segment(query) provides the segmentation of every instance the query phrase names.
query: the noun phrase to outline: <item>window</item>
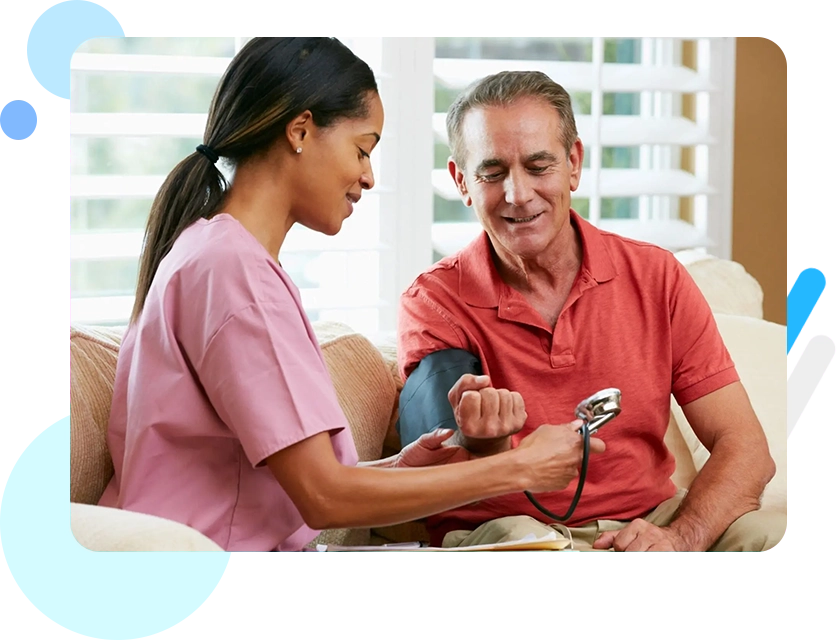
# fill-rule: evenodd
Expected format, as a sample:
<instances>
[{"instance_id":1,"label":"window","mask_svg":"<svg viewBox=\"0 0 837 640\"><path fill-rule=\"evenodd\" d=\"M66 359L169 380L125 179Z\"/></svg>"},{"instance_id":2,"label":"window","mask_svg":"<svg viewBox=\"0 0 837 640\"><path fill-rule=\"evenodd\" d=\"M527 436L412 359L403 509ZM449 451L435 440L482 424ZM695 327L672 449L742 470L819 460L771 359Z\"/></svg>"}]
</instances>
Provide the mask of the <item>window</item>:
<instances>
[{"instance_id":1,"label":"window","mask_svg":"<svg viewBox=\"0 0 837 640\"><path fill-rule=\"evenodd\" d=\"M74 323L124 326L130 317L145 226L153 198L169 171L201 142L209 105L220 76L247 38L122 38L91 40L80 47L71 62L71 158L71 316ZM282 249L282 263L300 290L310 320L337 320L370 334L395 328L396 287L406 286L404 277L398 278L399 256L410 251L395 252L396 241L408 245L412 231L399 226L396 220L419 221L410 209L422 205L416 189L405 183L415 180L407 165L396 165L395 156L421 158L411 152L409 139L399 140L398 127L389 123L372 161L378 185L365 195L336 237L327 237L298 226L291 230ZM410 85L410 79L400 66L413 67L410 58L416 48L380 38L340 38L375 70L387 113L401 109L403 127L413 121L408 106L393 106L401 84ZM396 188L404 195L404 206L396 195ZM428 112L433 97L428 92Z\"/></svg>"},{"instance_id":2,"label":"window","mask_svg":"<svg viewBox=\"0 0 837 640\"><path fill-rule=\"evenodd\" d=\"M338 235L330 238L295 226L282 249L282 263L300 289L310 320L336 320L370 335L395 330L398 295L435 259L459 249L480 233L472 211L461 204L446 168L448 151L443 117L453 98L473 80L502 69L543 69L572 95L579 131L586 149L582 180L573 202L578 211L598 226L673 249L705 248L722 257L730 257L733 39L393 38L340 38L374 69L385 110L383 139L372 157L377 186L365 195ZM201 142L207 110L220 76L247 38L120 38L88 40L71 61L71 316L73 323L124 325L132 308L142 236L152 200L167 173Z\"/></svg>"},{"instance_id":3,"label":"window","mask_svg":"<svg viewBox=\"0 0 837 640\"><path fill-rule=\"evenodd\" d=\"M579 189L573 195L573 207L583 216L602 228L672 249L709 248L717 255L730 257L731 155L734 38L683 40L660 38L625 39L489 38L436 38L434 65L435 87L434 144L434 218L433 241L436 258L457 251L480 231L472 210L462 205L446 168L448 153L444 115L456 96L474 80L501 70L535 69L546 73L571 93L580 138L585 145L585 160Z\"/></svg>"}]
</instances>

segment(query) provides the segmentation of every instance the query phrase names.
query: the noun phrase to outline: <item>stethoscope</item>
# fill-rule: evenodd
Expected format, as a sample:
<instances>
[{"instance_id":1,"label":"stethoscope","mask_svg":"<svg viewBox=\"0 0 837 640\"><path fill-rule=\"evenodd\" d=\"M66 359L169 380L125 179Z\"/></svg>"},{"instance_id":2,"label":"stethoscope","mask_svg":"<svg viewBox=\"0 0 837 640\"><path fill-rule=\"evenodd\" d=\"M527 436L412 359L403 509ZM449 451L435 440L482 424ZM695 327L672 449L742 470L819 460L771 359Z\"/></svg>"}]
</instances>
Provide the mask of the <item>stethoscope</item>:
<instances>
[{"instance_id":1,"label":"stethoscope","mask_svg":"<svg viewBox=\"0 0 837 640\"><path fill-rule=\"evenodd\" d=\"M583 455L577 490L567 512L564 516L559 516L544 508L529 491L523 491L532 504L542 513L548 517L561 522L568 520L572 515L576 507L582 492L586 476L589 456L590 436L621 412L621 390L614 388L608 388L598 392L579 403L575 410L576 417L584 421L578 431L583 437Z\"/></svg>"}]
</instances>

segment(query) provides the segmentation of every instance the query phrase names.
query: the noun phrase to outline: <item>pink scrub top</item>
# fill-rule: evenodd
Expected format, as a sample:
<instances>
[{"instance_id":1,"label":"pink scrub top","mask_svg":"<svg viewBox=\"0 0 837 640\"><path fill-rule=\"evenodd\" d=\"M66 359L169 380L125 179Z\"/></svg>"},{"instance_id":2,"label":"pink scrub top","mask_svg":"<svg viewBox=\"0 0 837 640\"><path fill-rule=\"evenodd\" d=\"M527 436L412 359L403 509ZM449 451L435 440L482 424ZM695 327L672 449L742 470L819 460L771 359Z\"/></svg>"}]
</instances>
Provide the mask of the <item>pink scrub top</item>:
<instances>
[{"instance_id":1,"label":"pink scrub top","mask_svg":"<svg viewBox=\"0 0 837 640\"><path fill-rule=\"evenodd\" d=\"M352 467L358 460L355 446L311 324L302 308L298 289L268 251L232 216L220 213L209 220L201 219L182 232L156 273L139 320L128 327L119 354L107 438L115 472L98 504L167 518L194 527L228 551L300 550L316 536L263 461L272 454L320 432L329 432L337 460Z\"/></svg>"}]
</instances>

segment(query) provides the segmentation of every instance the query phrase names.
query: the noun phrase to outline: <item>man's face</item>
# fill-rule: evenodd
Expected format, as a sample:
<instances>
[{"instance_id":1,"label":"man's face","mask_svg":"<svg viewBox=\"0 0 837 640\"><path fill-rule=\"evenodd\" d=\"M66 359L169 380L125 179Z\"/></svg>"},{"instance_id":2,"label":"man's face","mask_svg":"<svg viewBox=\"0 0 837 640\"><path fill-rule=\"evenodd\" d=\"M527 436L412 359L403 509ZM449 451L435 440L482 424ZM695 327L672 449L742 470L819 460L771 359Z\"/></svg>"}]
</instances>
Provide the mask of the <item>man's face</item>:
<instances>
[{"instance_id":1,"label":"man's face","mask_svg":"<svg viewBox=\"0 0 837 640\"><path fill-rule=\"evenodd\" d=\"M475 108L466 114L462 125L462 138L466 166L460 167L450 160L449 169L466 205L473 204L477 217L489 235L496 250L525 259L533 259L547 249L569 223L570 194L578 188L583 158L583 145L577 140L568 156L563 143L560 117L554 107L544 100L533 98L523 98L508 106Z\"/></svg>"}]
</instances>

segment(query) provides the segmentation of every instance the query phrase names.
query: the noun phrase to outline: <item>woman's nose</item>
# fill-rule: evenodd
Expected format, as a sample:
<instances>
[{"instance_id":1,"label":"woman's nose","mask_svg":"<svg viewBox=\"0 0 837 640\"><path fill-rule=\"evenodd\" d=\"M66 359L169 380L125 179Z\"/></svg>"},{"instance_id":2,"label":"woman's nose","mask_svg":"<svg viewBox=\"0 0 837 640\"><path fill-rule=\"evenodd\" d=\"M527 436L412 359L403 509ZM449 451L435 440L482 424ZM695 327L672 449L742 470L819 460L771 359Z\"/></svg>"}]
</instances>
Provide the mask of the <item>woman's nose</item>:
<instances>
[{"instance_id":1,"label":"woman's nose","mask_svg":"<svg viewBox=\"0 0 837 640\"><path fill-rule=\"evenodd\" d=\"M375 184L374 176L371 167L369 169L363 172L360 179L360 183L363 189L369 190L373 188Z\"/></svg>"}]
</instances>

